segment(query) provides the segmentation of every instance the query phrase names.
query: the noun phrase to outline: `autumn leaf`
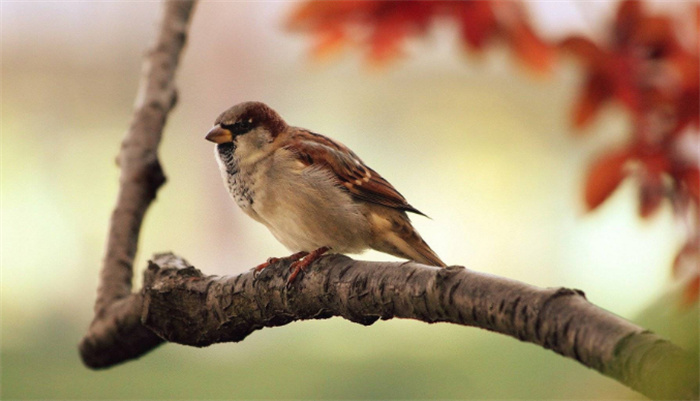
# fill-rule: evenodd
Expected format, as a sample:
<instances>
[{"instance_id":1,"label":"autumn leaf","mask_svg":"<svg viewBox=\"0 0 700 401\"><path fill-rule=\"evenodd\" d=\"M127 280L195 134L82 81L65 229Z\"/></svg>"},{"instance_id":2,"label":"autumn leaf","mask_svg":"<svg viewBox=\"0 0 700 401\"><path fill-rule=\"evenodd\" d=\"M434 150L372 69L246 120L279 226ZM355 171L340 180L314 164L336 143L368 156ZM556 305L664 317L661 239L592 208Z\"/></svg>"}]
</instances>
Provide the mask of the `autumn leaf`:
<instances>
[{"instance_id":1,"label":"autumn leaf","mask_svg":"<svg viewBox=\"0 0 700 401\"><path fill-rule=\"evenodd\" d=\"M692 278L684 288L681 302L683 307L689 307L697 302L700 294L700 275L696 275L696 276Z\"/></svg>"},{"instance_id":2,"label":"autumn leaf","mask_svg":"<svg viewBox=\"0 0 700 401\"><path fill-rule=\"evenodd\" d=\"M612 152L598 159L591 167L588 174L585 186L585 203L589 211L595 209L607 199L618 186L625 176L623 168L625 164L630 158L630 152L626 149Z\"/></svg>"},{"instance_id":3,"label":"autumn leaf","mask_svg":"<svg viewBox=\"0 0 700 401\"><path fill-rule=\"evenodd\" d=\"M639 213L641 218L648 218L657 211L664 197L665 191L661 173L648 173L643 175L639 188Z\"/></svg>"},{"instance_id":4,"label":"autumn leaf","mask_svg":"<svg viewBox=\"0 0 700 401\"><path fill-rule=\"evenodd\" d=\"M673 265L673 275L681 279L690 277L683 290L681 301L682 306L691 306L698 301L700 293L700 245L697 238L688 241L684 247L679 251L674 260Z\"/></svg>"},{"instance_id":5,"label":"autumn leaf","mask_svg":"<svg viewBox=\"0 0 700 401\"><path fill-rule=\"evenodd\" d=\"M369 39L370 47L369 60L376 65L382 65L402 55L402 44L410 29L409 21L405 21L405 16L398 14L393 15L383 18L381 23L376 25Z\"/></svg>"},{"instance_id":6,"label":"autumn leaf","mask_svg":"<svg viewBox=\"0 0 700 401\"><path fill-rule=\"evenodd\" d=\"M599 74L592 74L588 79L582 92L573 109L573 123L576 128L583 128L589 125L600 109L612 96L610 92L610 82L605 75Z\"/></svg>"},{"instance_id":7,"label":"autumn leaf","mask_svg":"<svg viewBox=\"0 0 700 401\"><path fill-rule=\"evenodd\" d=\"M573 54L581 61L585 63L589 66L598 64L607 57L604 51L595 43L591 40L587 38L579 36L571 36L559 43L558 48L566 52L569 52Z\"/></svg>"},{"instance_id":8,"label":"autumn leaf","mask_svg":"<svg viewBox=\"0 0 700 401\"><path fill-rule=\"evenodd\" d=\"M679 132L691 123L700 122L698 80L699 63L697 54L692 54L682 48L670 17L646 14L639 1L625 1L620 4L607 40L597 42L578 36L573 36L562 41L559 48L572 54L583 63L586 73L585 84L581 91L573 111L572 122L574 127L580 129L589 125L604 103L611 99L617 101L630 111L634 120L647 124L649 115L663 110L670 123L657 127L667 127L664 132L657 133L653 136L671 136Z\"/></svg>"},{"instance_id":9,"label":"autumn leaf","mask_svg":"<svg viewBox=\"0 0 700 401\"><path fill-rule=\"evenodd\" d=\"M672 70L678 78L680 82L680 88L677 103L678 122L674 129L674 133L679 133L692 124L696 130L700 128L700 58L697 54L693 55L681 51L674 56L671 66Z\"/></svg>"},{"instance_id":10,"label":"autumn leaf","mask_svg":"<svg viewBox=\"0 0 700 401\"><path fill-rule=\"evenodd\" d=\"M378 6L375 2L355 0L345 0L343 1L310 1L302 3L291 13L287 20L287 28L294 31L313 31L320 27L325 27L333 25L339 26L341 24L348 21L355 20L358 16L370 13L372 9Z\"/></svg>"},{"instance_id":11,"label":"autumn leaf","mask_svg":"<svg viewBox=\"0 0 700 401\"><path fill-rule=\"evenodd\" d=\"M679 180L693 200L697 206L698 203L700 203L700 170L696 167L691 167L683 172L680 177Z\"/></svg>"},{"instance_id":12,"label":"autumn leaf","mask_svg":"<svg viewBox=\"0 0 700 401\"><path fill-rule=\"evenodd\" d=\"M546 43L536 35L530 26L523 21L519 21L511 30L511 37L509 42L516 56L526 65L530 67L536 72L543 74L550 71L554 60L554 47Z\"/></svg>"},{"instance_id":13,"label":"autumn leaf","mask_svg":"<svg viewBox=\"0 0 700 401\"><path fill-rule=\"evenodd\" d=\"M642 18L642 12L641 3L636 0L626 0L620 3L614 23L614 34L613 41L619 46L623 46L631 41L633 38Z\"/></svg>"},{"instance_id":14,"label":"autumn leaf","mask_svg":"<svg viewBox=\"0 0 700 401\"><path fill-rule=\"evenodd\" d=\"M516 2L506 2L486 0L476 1L391 1L367 0L363 1L308 1L303 3L290 14L286 24L288 29L309 34L316 38L312 53L317 56L333 52L347 42L357 43L366 48L368 61L374 64L383 65L400 57L403 53L403 43L408 39L425 35L430 24L441 17L456 20L466 47L481 52L492 39L504 41L518 59L537 72L547 72L551 69L555 53L554 48L540 38L531 27L525 13L523 4Z\"/></svg>"},{"instance_id":15,"label":"autumn leaf","mask_svg":"<svg viewBox=\"0 0 700 401\"><path fill-rule=\"evenodd\" d=\"M346 37L343 31L330 26L328 29L320 29L315 43L312 49L312 53L315 58L320 59L327 58L332 55L338 53L344 46L346 42Z\"/></svg>"},{"instance_id":16,"label":"autumn leaf","mask_svg":"<svg viewBox=\"0 0 700 401\"><path fill-rule=\"evenodd\" d=\"M477 50L481 50L489 39L493 37L498 28L498 24L492 4L488 1L474 1L466 2L455 3L455 13L461 28L462 37L467 45L472 48Z\"/></svg>"},{"instance_id":17,"label":"autumn leaf","mask_svg":"<svg viewBox=\"0 0 700 401\"><path fill-rule=\"evenodd\" d=\"M667 154L660 150L655 152L651 153L644 153L637 156L641 164L638 176L640 178L639 187L639 213L641 218L648 218L658 209L663 199L666 195L666 189L663 178L669 171L672 166ZM643 148L636 151L643 152L648 151Z\"/></svg>"},{"instance_id":18,"label":"autumn leaf","mask_svg":"<svg viewBox=\"0 0 700 401\"><path fill-rule=\"evenodd\" d=\"M673 274L676 276L682 276L689 273L688 271L684 271L684 269L690 266L695 269L700 269L697 262L700 262L700 244L691 240L683 246L676 256L673 263ZM691 275L694 271L690 271Z\"/></svg>"}]
</instances>

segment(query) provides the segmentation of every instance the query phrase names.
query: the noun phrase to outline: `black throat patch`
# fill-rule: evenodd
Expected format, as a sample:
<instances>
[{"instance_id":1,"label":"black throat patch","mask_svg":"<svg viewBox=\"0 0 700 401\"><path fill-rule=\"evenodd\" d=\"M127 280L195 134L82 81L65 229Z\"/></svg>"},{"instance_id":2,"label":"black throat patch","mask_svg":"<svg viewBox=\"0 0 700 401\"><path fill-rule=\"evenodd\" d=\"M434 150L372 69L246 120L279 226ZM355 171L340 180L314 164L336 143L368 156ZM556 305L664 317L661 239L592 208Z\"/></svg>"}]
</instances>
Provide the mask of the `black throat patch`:
<instances>
[{"instance_id":1,"label":"black throat patch","mask_svg":"<svg viewBox=\"0 0 700 401\"><path fill-rule=\"evenodd\" d=\"M234 175L238 173L239 169L234 157L235 146L233 142L228 142L226 143L222 143L217 145L217 151L220 158L226 167L228 173Z\"/></svg>"}]
</instances>

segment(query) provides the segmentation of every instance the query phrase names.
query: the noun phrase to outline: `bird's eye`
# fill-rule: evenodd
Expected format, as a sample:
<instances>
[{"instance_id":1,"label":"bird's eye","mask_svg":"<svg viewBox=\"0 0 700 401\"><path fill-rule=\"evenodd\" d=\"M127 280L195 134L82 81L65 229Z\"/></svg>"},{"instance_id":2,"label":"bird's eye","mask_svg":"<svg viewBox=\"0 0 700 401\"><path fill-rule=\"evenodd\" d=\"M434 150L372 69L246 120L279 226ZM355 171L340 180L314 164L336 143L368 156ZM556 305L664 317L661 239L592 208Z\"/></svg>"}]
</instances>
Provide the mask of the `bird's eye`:
<instances>
[{"instance_id":1,"label":"bird's eye","mask_svg":"<svg viewBox=\"0 0 700 401\"><path fill-rule=\"evenodd\" d=\"M222 128L229 130L235 136L245 134L253 128L253 123L251 119L244 121L239 121L233 124L222 124Z\"/></svg>"}]
</instances>

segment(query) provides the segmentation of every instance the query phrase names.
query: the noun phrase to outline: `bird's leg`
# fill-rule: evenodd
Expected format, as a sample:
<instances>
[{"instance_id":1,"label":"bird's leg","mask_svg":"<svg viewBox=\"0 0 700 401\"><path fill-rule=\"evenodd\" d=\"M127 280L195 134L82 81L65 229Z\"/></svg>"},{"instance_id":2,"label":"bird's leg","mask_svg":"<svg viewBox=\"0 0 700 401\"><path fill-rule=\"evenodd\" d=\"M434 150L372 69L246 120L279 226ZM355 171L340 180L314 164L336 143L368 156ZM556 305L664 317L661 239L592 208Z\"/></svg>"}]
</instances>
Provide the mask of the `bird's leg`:
<instances>
[{"instance_id":1,"label":"bird's leg","mask_svg":"<svg viewBox=\"0 0 700 401\"><path fill-rule=\"evenodd\" d=\"M301 259L297 259L295 262L290 265L290 271L292 272L288 278L287 285L289 285L294 282L294 281L300 272L305 272L307 267L316 260L320 258L320 257L331 249L328 247L324 246L313 251L309 253Z\"/></svg>"},{"instance_id":2,"label":"bird's leg","mask_svg":"<svg viewBox=\"0 0 700 401\"><path fill-rule=\"evenodd\" d=\"M281 258L271 257L267 259L267 261L253 268L255 275L270 265L278 262L282 260L290 260L295 262L304 257L310 253L303 251L292 254L289 256Z\"/></svg>"}]
</instances>

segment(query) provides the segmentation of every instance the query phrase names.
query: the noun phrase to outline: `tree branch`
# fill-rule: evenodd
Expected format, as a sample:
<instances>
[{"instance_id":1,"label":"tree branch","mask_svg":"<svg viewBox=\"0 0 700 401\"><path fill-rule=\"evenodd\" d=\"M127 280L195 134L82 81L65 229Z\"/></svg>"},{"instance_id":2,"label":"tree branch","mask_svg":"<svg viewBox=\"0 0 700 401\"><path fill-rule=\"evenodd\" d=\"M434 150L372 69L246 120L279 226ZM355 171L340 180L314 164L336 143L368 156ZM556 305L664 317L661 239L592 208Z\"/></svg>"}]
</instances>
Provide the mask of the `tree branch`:
<instances>
[{"instance_id":1,"label":"tree branch","mask_svg":"<svg viewBox=\"0 0 700 401\"><path fill-rule=\"evenodd\" d=\"M140 229L145 213L165 179L157 154L157 150L167 115L175 105L177 99L174 78L180 55L185 43L188 22L196 1L165 1L156 42L145 57L142 75L131 125L123 141L117 161L121 168L120 187L116 205L111 217L106 252L103 262L94 310L95 317L87 333L78 346L84 362L91 367L107 366L130 356L121 354L116 360L109 359L103 350L126 345L122 351L134 350L136 356L163 341L142 326L138 318L142 300L140 295L131 293L134 258L136 254Z\"/></svg>"},{"instance_id":2,"label":"tree branch","mask_svg":"<svg viewBox=\"0 0 700 401\"><path fill-rule=\"evenodd\" d=\"M341 255L329 255L312 265L303 277L287 288L289 262L280 262L265 269L256 279L252 271L232 277L206 276L174 254L160 254L150 262L144 279L142 320L144 325L168 341L199 347L221 342L240 341L258 329L285 325L294 321L338 316L367 326L379 319L408 318L430 323L445 322L477 327L504 334L539 345L571 358L652 398L698 399L698 363L694 356L659 336L589 303L581 291L563 288L542 289L512 280L472 271L456 266L445 269L430 268L416 263L387 263L356 261Z\"/></svg>"}]
</instances>

